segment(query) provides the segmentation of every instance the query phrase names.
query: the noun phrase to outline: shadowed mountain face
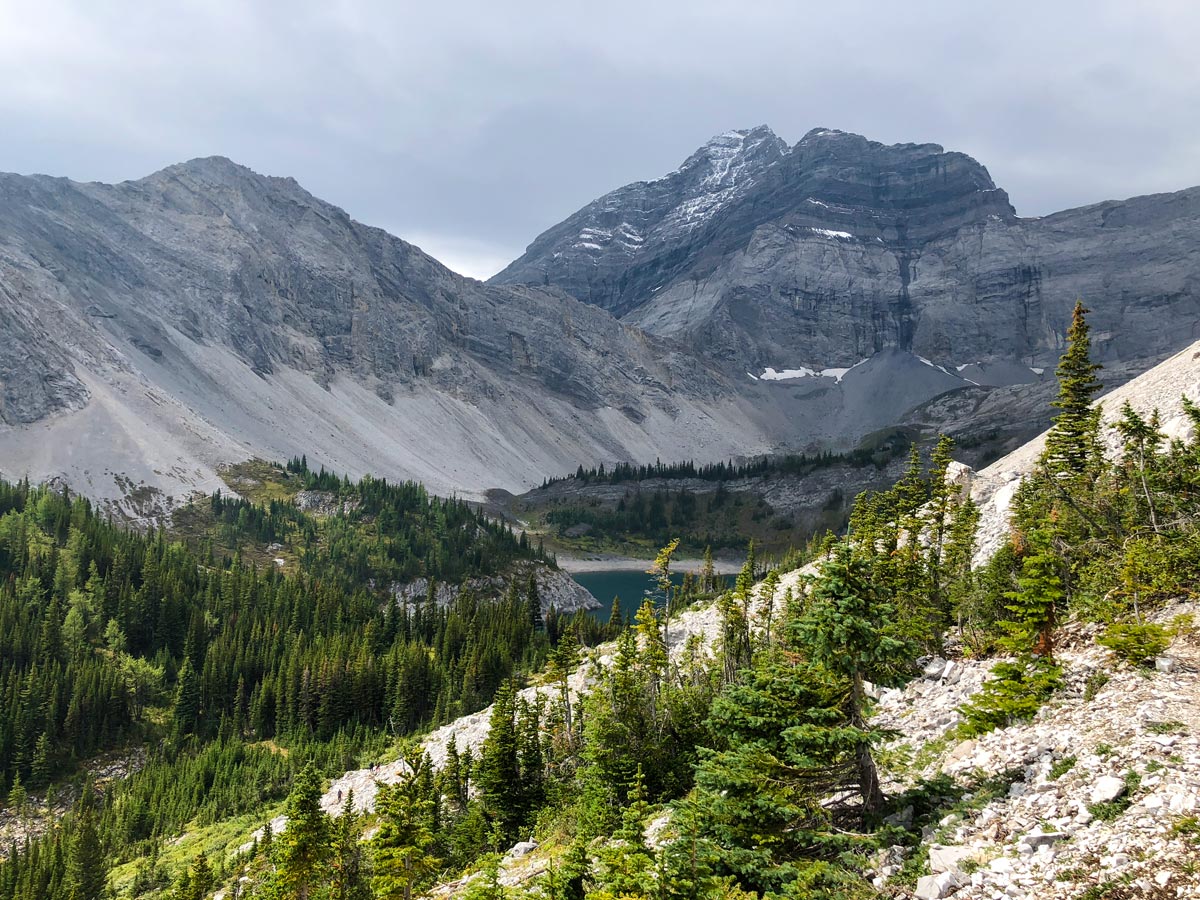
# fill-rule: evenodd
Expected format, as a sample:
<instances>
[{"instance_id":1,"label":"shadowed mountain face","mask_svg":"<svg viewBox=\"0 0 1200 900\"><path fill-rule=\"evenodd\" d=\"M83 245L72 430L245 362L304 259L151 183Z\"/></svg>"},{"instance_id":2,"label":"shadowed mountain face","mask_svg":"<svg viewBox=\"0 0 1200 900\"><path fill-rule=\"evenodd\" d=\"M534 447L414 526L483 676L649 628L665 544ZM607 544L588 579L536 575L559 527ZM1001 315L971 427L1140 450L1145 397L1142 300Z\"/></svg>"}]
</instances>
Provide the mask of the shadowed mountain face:
<instances>
[{"instance_id":1,"label":"shadowed mountain face","mask_svg":"<svg viewBox=\"0 0 1200 900\"><path fill-rule=\"evenodd\" d=\"M741 370L846 367L888 347L909 352L985 385L1030 381L1032 369L1054 366L1073 302L1081 296L1092 309L1099 353L1106 360L1146 365L1200 334L1200 189L1101 204L1037 219L1020 219L984 167L969 157L931 144L885 146L845 132L815 129L790 150L766 128L724 134L693 155L680 170L654 182L634 184L608 194L541 236L492 283L555 285L654 334L680 337L712 359Z\"/></svg>"}]
</instances>

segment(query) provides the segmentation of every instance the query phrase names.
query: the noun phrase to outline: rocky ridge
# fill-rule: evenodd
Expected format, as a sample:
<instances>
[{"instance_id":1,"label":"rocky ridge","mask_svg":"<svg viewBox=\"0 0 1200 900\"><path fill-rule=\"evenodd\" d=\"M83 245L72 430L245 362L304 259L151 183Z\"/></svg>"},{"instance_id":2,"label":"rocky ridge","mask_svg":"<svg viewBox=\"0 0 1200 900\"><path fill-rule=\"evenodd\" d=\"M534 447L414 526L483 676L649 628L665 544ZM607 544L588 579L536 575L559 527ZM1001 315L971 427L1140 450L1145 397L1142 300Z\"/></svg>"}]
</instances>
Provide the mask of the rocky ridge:
<instances>
[{"instance_id":1,"label":"rocky ridge","mask_svg":"<svg viewBox=\"0 0 1200 900\"><path fill-rule=\"evenodd\" d=\"M739 371L845 368L886 348L915 354L979 384L999 385L1033 381L1036 371L1055 365L1071 308L1080 296L1093 308L1098 351L1108 360L1146 360L1141 369L1198 336L1200 250L1193 238L1200 223L1200 189L1101 203L1040 218L1020 218L980 162L933 144L882 144L832 129L814 129L790 149L763 128L736 133L743 147L771 148L735 153L738 191L712 190L714 199L700 226L687 225L695 183L680 176L697 158L711 159L711 143L673 176L623 187L595 201L536 239L522 257L492 279L493 283L553 284L654 334L679 336ZM636 242L595 243L584 235L635 220L654 223Z\"/></svg>"},{"instance_id":2,"label":"rocky ridge","mask_svg":"<svg viewBox=\"0 0 1200 900\"><path fill-rule=\"evenodd\" d=\"M591 459L652 459L669 446L702 459L761 452L797 436L770 423L790 421L774 398L749 394L686 348L647 335L553 288L489 286L454 274L412 245L356 221L288 179L264 176L216 156L173 166L138 181L106 186L39 176L0 175L0 453L0 474L61 480L99 500L126 501L132 484L176 497L219 487L218 467L254 456L279 460L301 452L340 472L422 480L435 492L480 495L489 487L522 488Z\"/></svg>"},{"instance_id":3,"label":"rocky ridge","mask_svg":"<svg viewBox=\"0 0 1200 900\"><path fill-rule=\"evenodd\" d=\"M1192 424L1184 412L1179 398L1185 397L1194 402L1200 402L1200 340L1141 375L1098 398L1095 405L1101 408L1103 422L1110 425L1119 415L1126 401L1147 420L1156 410L1159 414L1163 431L1171 438L1189 438ZM962 467L956 469L954 475L981 508L975 563L984 563L1008 537L1010 504L1022 479L1032 471L1043 449L1046 435L1042 434L978 472ZM1104 435L1110 453L1117 451L1118 435L1110 428L1104 428Z\"/></svg>"}]
</instances>

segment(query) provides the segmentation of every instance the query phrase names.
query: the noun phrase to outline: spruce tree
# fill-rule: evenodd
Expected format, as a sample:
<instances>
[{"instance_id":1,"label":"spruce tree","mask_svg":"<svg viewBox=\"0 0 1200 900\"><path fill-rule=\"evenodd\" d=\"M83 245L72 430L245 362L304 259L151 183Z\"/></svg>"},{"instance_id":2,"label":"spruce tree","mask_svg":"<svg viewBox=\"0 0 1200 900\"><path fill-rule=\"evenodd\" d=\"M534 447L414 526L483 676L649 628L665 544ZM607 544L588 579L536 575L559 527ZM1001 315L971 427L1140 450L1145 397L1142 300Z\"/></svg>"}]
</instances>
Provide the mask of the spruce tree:
<instances>
[{"instance_id":1,"label":"spruce tree","mask_svg":"<svg viewBox=\"0 0 1200 900\"><path fill-rule=\"evenodd\" d=\"M599 864L595 879L600 887L614 897L650 897L655 890L654 857L645 841L644 829L650 806L646 800L643 773L639 765L634 782L628 791L628 802L622 813L620 825L609 842L599 852Z\"/></svg>"},{"instance_id":2,"label":"spruce tree","mask_svg":"<svg viewBox=\"0 0 1200 900\"><path fill-rule=\"evenodd\" d=\"M511 682L504 682L497 693L493 704L488 735L483 744L476 778L485 809L497 827L502 839L506 841L514 840L523 821L523 800L521 787L519 753L520 743L516 722L516 692Z\"/></svg>"},{"instance_id":3,"label":"spruce tree","mask_svg":"<svg viewBox=\"0 0 1200 900\"><path fill-rule=\"evenodd\" d=\"M52 752L50 746L49 733L43 732L39 736L35 744L32 758L30 780L32 786L36 788L43 788L49 784L52 765Z\"/></svg>"},{"instance_id":4,"label":"spruce tree","mask_svg":"<svg viewBox=\"0 0 1200 900\"><path fill-rule=\"evenodd\" d=\"M535 571L530 571L527 584L526 600L529 609L530 625L534 631L544 629L544 624L541 607L541 600Z\"/></svg>"},{"instance_id":5,"label":"spruce tree","mask_svg":"<svg viewBox=\"0 0 1200 900\"><path fill-rule=\"evenodd\" d=\"M624 626L624 618L619 596L614 595L607 624L607 630L610 638L615 638L616 636Z\"/></svg>"},{"instance_id":6,"label":"spruce tree","mask_svg":"<svg viewBox=\"0 0 1200 900\"><path fill-rule=\"evenodd\" d=\"M834 827L825 798L855 782L857 744L864 733L849 726L843 704L845 687L829 677L828 672L791 654L767 653L739 682L728 685L714 702L706 727L720 738L719 749L703 751L695 773L696 787L681 813L696 833L692 835L690 860L675 859L672 864L690 870L692 883L706 881L712 868L725 875L734 875L743 887L763 894L781 889L794 879L805 861L833 856L849 847L844 831ZM709 848L720 848L713 860Z\"/></svg>"},{"instance_id":7,"label":"spruce tree","mask_svg":"<svg viewBox=\"0 0 1200 900\"><path fill-rule=\"evenodd\" d=\"M1052 550L1048 536L1040 531L1026 536L1028 550L1022 560L1016 590L1006 593L1006 608L1010 614L1009 619L1000 623L1006 634L1000 641L1002 646L1016 654L1033 654L1049 660L1053 658L1054 643L1053 639L1057 618L1057 608L1065 602L1065 596L1059 571L1059 561Z\"/></svg>"},{"instance_id":8,"label":"spruce tree","mask_svg":"<svg viewBox=\"0 0 1200 900\"><path fill-rule=\"evenodd\" d=\"M174 714L174 733L180 737L193 733L198 728L200 713L200 686L199 677L190 658L185 658L183 665L180 669Z\"/></svg>"},{"instance_id":9,"label":"spruce tree","mask_svg":"<svg viewBox=\"0 0 1200 900\"><path fill-rule=\"evenodd\" d=\"M701 591L706 594L714 592L716 588L716 579L714 562L712 552L711 545L706 545L703 557L703 564L701 572Z\"/></svg>"},{"instance_id":10,"label":"spruce tree","mask_svg":"<svg viewBox=\"0 0 1200 900\"><path fill-rule=\"evenodd\" d=\"M370 900L369 882L363 862L362 828L362 816L354 809L354 791L347 792L341 812L332 829L332 876L330 888L330 900Z\"/></svg>"},{"instance_id":11,"label":"spruce tree","mask_svg":"<svg viewBox=\"0 0 1200 900\"><path fill-rule=\"evenodd\" d=\"M803 617L793 624L793 636L799 646L813 662L845 682L847 686L845 710L850 727L861 732L855 747L858 788L863 798L864 810L868 815L879 812L884 800L871 750L872 734L867 727L865 681L883 683L893 680L911 652L911 646L890 634L894 607L881 599L869 579L867 565L844 543L822 565L812 588L808 605Z\"/></svg>"},{"instance_id":12,"label":"spruce tree","mask_svg":"<svg viewBox=\"0 0 1200 900\"><path fill-rule=\"evenodd\" d=\"M72 845L67 873L67 900L100 900L104 897L107 886L107 862L99 838L94 813L89 805L83 813ZM92 790L89 783L85 790Z\"/></svg>"},{"instance_id":13,"label":"spruce tree","mask_svg":"<svg viewBox=\"0 0 1200 900\"><path fill-rule=\"evenodd\" d=\"M309 762L296 777L286 803L287 825L277 842L276 857L278 868L275 878L276 882L288 896L301 900L308 900L309 893L320 880L322 871L330 856L330 827L329 818L320 807L321 780L314 765Z\"/></svg>"},{"instance_id":14,"label":"spruce tree","mask_svg":"<svg viewBox=\"0 0 1200 900\"><path fill-rule=\"evenodd\" d=\"M1092 407L1093 398L1102 386L1095 374L1103 367L1092 362L1090 355L1090 329L1086 319L1087 311L1080 300L1074 307L1071 325L1067 334L1067 348L1056 369L1059 386L1058 398L1051 404L1059 411L1047 437L1042 462L1053 477L1069 478L1086 475L1098 454L1099 410Z\"/></svg>"},{"instance_id":15,"label":"spruce tree","mask_svg":"<svg viewBox=\"0 0 1200 900\"><path fill-rule=\"evenodd\" d=\"M379 829L372 841L374 856L374 872L371 882L375 896L381 900L409 900L431 874L437 870L440 861L431 854L433 836L428 825L431 802L420 794L419 767L396 785L381 787L376 806L380 819Z\"/></svg>"}]
</instances>

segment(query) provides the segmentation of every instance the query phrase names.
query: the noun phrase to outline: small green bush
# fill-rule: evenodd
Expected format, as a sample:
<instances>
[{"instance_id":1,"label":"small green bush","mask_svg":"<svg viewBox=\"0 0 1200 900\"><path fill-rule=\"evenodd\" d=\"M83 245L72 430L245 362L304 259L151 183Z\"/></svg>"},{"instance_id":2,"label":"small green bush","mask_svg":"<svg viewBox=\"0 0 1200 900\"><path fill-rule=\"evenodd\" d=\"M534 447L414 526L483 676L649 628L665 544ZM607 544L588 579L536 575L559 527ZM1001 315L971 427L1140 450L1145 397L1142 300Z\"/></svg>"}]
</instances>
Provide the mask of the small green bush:
<instances>
[{"instance_id":1,"label":"small green bush","mask_svg":"<svg viewBox=\"0 0 1200 900\"><path fill-rule=\"evenodd\" d=\"M959 708L964 720L959 730L962 737L975 737L1014 723L1032 718L1050 695L1063 685L1061 668L1043 657L1027 656L1015 662L1002 662L993 667L991 676L975 697Z\"/></svg>"},{"instance_id":2,"label":"small green bush","mask_svg":"<svg viewBox=\"0 0 1200 900\"><path fill-rule=\"evenodd\" d=\"M1076 755L1070 755L1054 762L1049 771L1049 776L1050 780L1056 780L1073 768L1077 760Z\"/></svg>"},{"instance_id":3,"label":"small green bush","mask_svg":"<svg viewBox=\"0 0 1200 900\"><path fill-rule=\"evenodd\" d=\"M1170 633L1166 627L1154 623L1140 624L1125 623L1110 625L1096 642L1112 651L1118 658L1136 665L1150 665L1156 657L1166 650L1170 643Z\"/></svg>"},{"instance_id":4,"label":"small green bush","mask_svg":"<svg viewBox=\"0 0 1200 900\"><path fill-rule=\"evenodd\" d=\"M1177 820L1172 827L1172 833L1176 835L1200 838L1200 817L1193 815L1188 815Z\"/></svg>"}]
</instances>

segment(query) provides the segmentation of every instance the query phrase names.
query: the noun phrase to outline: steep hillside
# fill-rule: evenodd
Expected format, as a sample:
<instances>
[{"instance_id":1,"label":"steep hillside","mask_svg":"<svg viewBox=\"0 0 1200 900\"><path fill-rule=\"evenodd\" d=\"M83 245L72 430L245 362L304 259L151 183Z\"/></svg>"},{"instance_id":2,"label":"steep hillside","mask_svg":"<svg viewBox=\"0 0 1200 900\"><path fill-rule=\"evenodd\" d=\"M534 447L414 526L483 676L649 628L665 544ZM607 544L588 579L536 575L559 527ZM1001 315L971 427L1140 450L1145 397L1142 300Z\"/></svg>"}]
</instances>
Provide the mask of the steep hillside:
<instances>
[{"instance_id":1,"label":"steep hillside","mask_svg":"<svg viewBox=\"0 0 1200 900\"><path fill-rule=\"evenodd\" d=\"M652 458L668 443L703 457L763 451L777 440L754 402L744 409L722 377L687 352L645 335L554 289L490 287L454 274L417 249L311 196L291 179L264 177L219 157L173 166L139 181L104 186L44 177L0 176L0 468L6 475L64 479L95 497L124 500L138 484L177 495L217 487L217 466L254 456L284 458L301 453L341 471L418 478L439 493L528 486L549 472L566 471L585 459Z\"/></svg>"},{"instance_id":2,"label":"steep hillside","mask_svg":"<svg viewBox=\"0 0 1200 900\"><path fill-rule=\"evenodd\" d=\"M1181 398L1185 397L1194 402L1200 402L1200 341L1179 352L1150 370L1104 395L1095 402L1102 410L1103 421L1110 426L1118 418L1125 402L1146 419L1158 411L1163 430L1170 438L1189 439L1193 438L1191 422L1183 412ZM1021 480L1032 472L1045 445L1045 433L977 472L963 468L958 474L981 509L976 558L978 562L986 561L1007 538L1010 503ZM1110 427L1105 432L1111 453L1116 447L1116 436Z\"/></svg>"}]
</instances>

